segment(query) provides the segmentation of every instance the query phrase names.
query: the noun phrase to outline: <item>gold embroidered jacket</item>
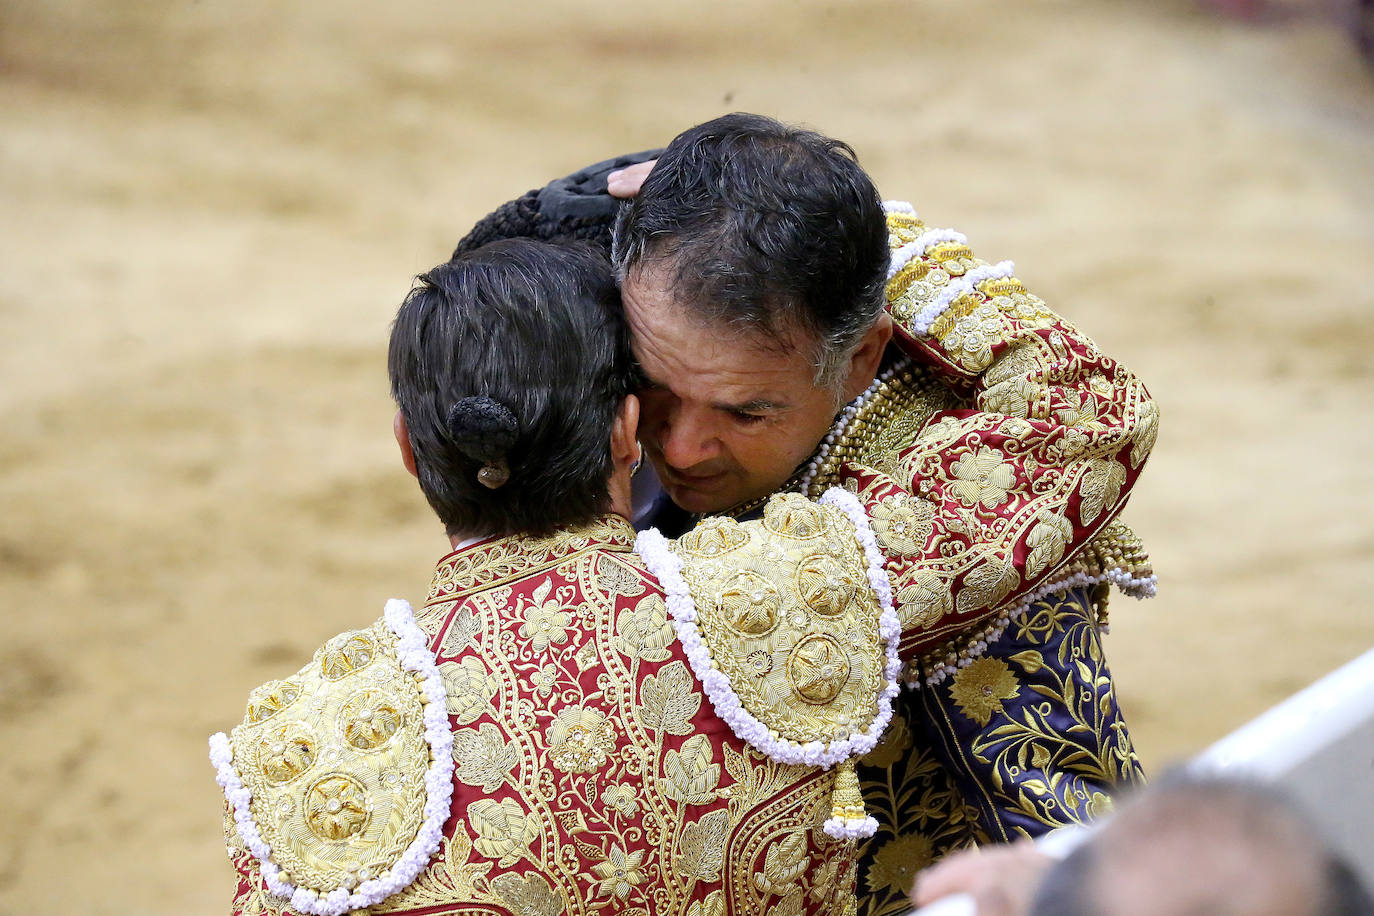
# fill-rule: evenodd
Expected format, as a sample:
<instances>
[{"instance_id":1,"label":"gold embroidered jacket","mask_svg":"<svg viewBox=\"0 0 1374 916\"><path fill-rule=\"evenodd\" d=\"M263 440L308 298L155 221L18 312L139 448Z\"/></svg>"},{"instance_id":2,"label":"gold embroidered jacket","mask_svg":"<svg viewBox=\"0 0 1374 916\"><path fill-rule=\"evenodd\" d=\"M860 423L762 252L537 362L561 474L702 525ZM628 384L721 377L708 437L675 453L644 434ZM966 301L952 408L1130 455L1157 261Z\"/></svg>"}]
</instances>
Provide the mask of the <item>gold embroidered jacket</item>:
<instances>
[{"instance_id":1,"label":"gold embroidered jacket","mask_svg":"<svg viewBox=\"0 0 1374 916\"><path fill-rule=\"evenodd\" d=\"M323 911L380 894L367 912L424 914L680 914L680 915L853 913L856 845L821 828L835 809L836 770L776 762L735 736L707 699L675 634L662 589L633 550L634 531L618 516L548 538L503 537L450 553L438 565L427 602L412 618L403 601L372 627L342 634L323 647L308 666L250 696L248 712L231 739L212 739L212 756L230 801L226 835L239 879L233 912L246 915ZM838 512L792 497L760 522L714 527L683 541L684 572L700 613L698 622L730 677L745 694L801 698L792 705L805 720L848 725L871 719L883 685L884 643L863 549ZM421 854L442 754L451 755L452 800L443 806L432 854ZM424 865L413 878L399 873L405 857ZM268 885L287 881L291 902Z\"/></svg>"},{"instance_id":2,"label":"gold embroidered jacket","mask_svg":"<svg viewBox=\"0 0 1374 916\"><path fill-rule=\"evenodd\" d=\"M1115 520L1156 439L1157 409L1140 381L1016 280L1009 262L991 265L975 257L961 233L927 227L904 205L888 205L892 261L887 296L899 353L875 392L837 432L834 444L815 470L808 493L837 483L856 493L869 511L891 578L912 689L898 701L902 714L862 771L865 804L882 826L861 852L860 908L870 916L902 912L916 872L950 847L1027 836L1090 818L1107 804L1111 787L1141 779L1099 642L1109 581L1139 598L1153 593L1155 579L1138 538Z\"/></svg>"}]
</instances>

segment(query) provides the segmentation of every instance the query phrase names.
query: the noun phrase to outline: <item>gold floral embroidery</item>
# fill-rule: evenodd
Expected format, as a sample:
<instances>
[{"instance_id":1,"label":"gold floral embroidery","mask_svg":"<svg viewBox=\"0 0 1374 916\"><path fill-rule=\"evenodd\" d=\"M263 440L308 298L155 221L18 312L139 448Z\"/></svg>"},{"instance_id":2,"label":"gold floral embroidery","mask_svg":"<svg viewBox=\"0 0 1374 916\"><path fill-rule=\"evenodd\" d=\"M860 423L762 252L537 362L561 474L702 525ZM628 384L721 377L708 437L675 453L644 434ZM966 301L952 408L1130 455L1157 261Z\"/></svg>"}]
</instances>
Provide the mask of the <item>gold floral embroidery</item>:
<instances>
[{"instance_id":1,"label":"gold floral embroidery","mask_svg":"<svg viewBox=\"0 0 1374 916\"><path fill-rule=\"evenodd\" d=\"M891 839L879 848L869 869L866 880L869 891L885 891L906 894L911 890L919 872L931 863L933 856L933 844L930 838L922 834L908 834Z\"/></svg>"},{"instance_id":2,"label":"gold floral embroidery","mask_svg":"<svg viewBox=\"0 0 1374 916\"><path fill-rule=\"evenodd\" d=\"M544 664L531 676L531 680L540 696L547 698L552 692L557 681L557 667L552 664Z\"/></svg>"},{"instance_id":3,"label":"gold floral embroidery","mask_svg":"<svg viewBox=\"0 0 1374 916\"><path fill-rule=\"evenodd\" d=\"M535 652L544 652L553 644L562 644L568 640L567 628L572 623L572 615L556 598L550 599L549 595L552 588L552 579L546 579L533 593L532 600L521 609L525 622L519 629L519 636L529 640Z\"/></svg>"},{"instance_id":4,"label":"gold floral embroidery","mask_svg":"<svg viewBox=\"0 0 1374 916\"><path fill-rule=\"evenodd\" d=\"M972 507L979 505L989 509L998 507L1009 498L1009 489L1016 484L1015 472L1011 465L1004 462L1002 453L985 445L974 454L966 456L953 464L951 469L956 479L951 490L965 506Z\"/></svg>"},{"instance_id":5,"label":"gold floral embroidery","mask_svg":"<svg viewBox=\"0 0 1374 916\"><path fill-rule=\"evenodd\" d=\"M622 901L627 899L632 889L645 882L645 877L640 867L645 856L642 851L627 852L620 844L613 844L606 860L593 865L593 871L601 878L597 890L601 896L612 896Z\"/></svg>"},{"instance_id":6,"label":"gold floral embroidery","mask_svg":"<svg viewBox=\"0 0 1374 916\"><path fill-rule=\"evenodd\" d=\"M305 798L306 811L305 820L312 832L321 839L332 841L342 840L361 833L367 824L371 807L366 789L356 779L343 775L330 775L316 782L307 790Z\"/></svg>"},{"instance_id":7,"label":"gold floral embroidery","mask_svg":"<svg viewBox=\"0 0 1374 916\"><path fill-rule=\"evenodd\" d=\"M267 685L252 694L246 717L230 736L235 768L251 796L250 811L276 865L299 887L327 892L356 877L357 868L367 866L379 873L392 866L411 843L423 821L424 775L429 763L420 696L414 676L403 669L396 655L395 637L380 619L368 628L346 632L328 641L294 677Z\"/></svg>"},{"instance_id":8,"label":"gold floral embroidery","mask_svg":"<svg viewBox=\"0 0 1374 916\"><path fill-rule=\"evenodd\" d=\"M800 743L827 742L863 731L876 713L876 695L885 682L885 647L878 620L882 608L868 584L868 562L849 519L837 508L815 504L793 493L772 497L761 521L717 523L714 529L730 533L731 547L704 559L684 553L682 575L695 600L700 638L710 651L713 665L727 677L742 709L783 738ZM770 581L763 573L780 562L792 563L796 576Z\"/></svg>"},{"instance_id":9,"label":"gold floral embroidery","mask_svg":"<svg viewBox=\"0 0 1374 916\"><path fill-rule=\"evenodd\" d=\"M405 722L398 708L400 704L381 691L365 690L350 697L340 711L338 719L341 734L349 745L360 750L375 750L389 742Z\"/></svg>"},{"instance_id":10,"label":"gold floral embroidery","mask_svg":"<svg viewBox=\"0 0 1374 916\"><path fill-rule=\"evenodd\" d=\"M870 508L872 528L882 546L898 553L909 556L919 553L932 533L935 508L930 502L904 493L880 500Z\"/></svg>"},{"instance_id":11,"label":"gold floral embroidery","mask_svg":"<svg viewBox=\"0 0 1374 916\"><path fill-rule=\"evenodd\" d=\"M588 773L601 767L606 761L607 755L615 748L615 729L599 709L575 706L560 711L546 731L550 762L568 773Z\"/></svg>"},{"instance_id":12,"label":"gold floral embroidery","mask_svg":"<svg viewBox=\"0 0 1374 916\"><path fill-rule=\"evenodd\" d=\"M621 817L632 818L638 812L637 790L631 785L624 783L619 783L606 786L601 795L602 802L607 808L616 810Z\"/></svg>"},{"instance_id":13,"label":"gold floral embroidery","mask_svg":"<svg viewBox=\"0 0 1374 916\"><path fill-rule=\"evenodd\" d=\"M250 695L246 720L250 724L256 724L266 721L294 703L301 696L301 686L298 681L291 679L270 682L254 690Z\"/></svg>"},{"instance_id":14,"label":"gold floral embroidery","mask_svg":"<svg viewBox=\"0 0 1374 916\"><path fill-rule=\"evenodd\" d=\"M996 657L983 657L974 659L965 667L958 670L954 676L951 693L961 712L981 725L987 725L994 713L1002 710L1002 701L1016 697L1020 689L1020 683L1005 662Z\"/></svg>"}]
</instances>

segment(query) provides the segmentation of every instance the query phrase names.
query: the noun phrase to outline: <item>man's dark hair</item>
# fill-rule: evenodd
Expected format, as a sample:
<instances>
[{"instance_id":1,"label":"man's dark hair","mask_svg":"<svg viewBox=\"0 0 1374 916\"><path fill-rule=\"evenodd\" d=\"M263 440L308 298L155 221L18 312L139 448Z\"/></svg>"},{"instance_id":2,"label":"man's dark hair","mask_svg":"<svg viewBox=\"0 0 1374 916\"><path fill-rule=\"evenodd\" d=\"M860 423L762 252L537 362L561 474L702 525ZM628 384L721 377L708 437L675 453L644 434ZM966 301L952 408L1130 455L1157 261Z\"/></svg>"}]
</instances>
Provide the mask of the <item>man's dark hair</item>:
<instances>
[{"instance_id":1,"label":"man's dark hair","mask_svg":"<svg viewBox=\"0 0 1374 916\"><path fill-rule=\"evenodd\" d=\"M517 239L495 242L459 256L422 274L400 308L391 333L388 364L392 394L406 422L421 489L451 536L549 532L556 527L584 523L609 509L607 482L612 469L609 440L615 414L633 387L632 366L617 290L606 258L590 248ZM493 488L478 481L479 470L493 463L509 467L509 481Z\"/></svg>"},{"instance_id":2,"label":"man's dark hair","mask_svg":"<svg viewBox=\"0 0 1374 916\"><path fill-rule=\"evenodd\" d=\"M707 323L741 326L764 340L797 329L815 338L816 382L825 388L838 384L845 360L882 311L889 253L885 218L878 193L848 144L758 115L734 113L691 128L676 137L664 151L635 198L622 207L615 230L613 259L620 279L648 264L667 271L675 293Z\"/></svg>"}]
</instances>

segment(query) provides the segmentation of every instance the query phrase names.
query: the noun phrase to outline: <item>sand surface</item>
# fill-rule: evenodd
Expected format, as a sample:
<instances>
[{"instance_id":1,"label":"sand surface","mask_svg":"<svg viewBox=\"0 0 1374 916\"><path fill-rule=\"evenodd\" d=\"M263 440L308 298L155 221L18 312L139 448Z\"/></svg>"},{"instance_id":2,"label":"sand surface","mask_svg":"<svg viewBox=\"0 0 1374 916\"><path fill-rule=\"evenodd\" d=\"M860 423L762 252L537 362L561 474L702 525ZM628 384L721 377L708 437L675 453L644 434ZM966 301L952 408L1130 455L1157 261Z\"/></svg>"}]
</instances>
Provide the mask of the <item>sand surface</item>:
<instances>
[{"instance_id":1,"label":"sand surface","mask_svg":"<svg viewBox=\"0 0 1374 916\"><path fill-rule=\"evenodd\" d=\"M718 2L493 4L2 0L0 10L0 549L0 913L201 913L222 912L230 887L205 736L239 721L250 688L295 670L325 637L375 618L388 595L421 599L445 541L395 454L383 368L386 329L411 275L442 259L473 220L507 198L603 156L662 144L680 128L734 108L771 113L850 140L886 195L911 200L930 222L962 228L985 259L1015 258L1021 278L1146 379L1164 409L1161 440L1127 515L1151 546L1163 584L1153 603L1117 602L1108 648L1143 757L1154 768L1200 747L1373 643L1374 455L1374 78L1329 18L1303 10L1282 27L1219 21L1186 2Z\"/></svg>"}]
</instances>

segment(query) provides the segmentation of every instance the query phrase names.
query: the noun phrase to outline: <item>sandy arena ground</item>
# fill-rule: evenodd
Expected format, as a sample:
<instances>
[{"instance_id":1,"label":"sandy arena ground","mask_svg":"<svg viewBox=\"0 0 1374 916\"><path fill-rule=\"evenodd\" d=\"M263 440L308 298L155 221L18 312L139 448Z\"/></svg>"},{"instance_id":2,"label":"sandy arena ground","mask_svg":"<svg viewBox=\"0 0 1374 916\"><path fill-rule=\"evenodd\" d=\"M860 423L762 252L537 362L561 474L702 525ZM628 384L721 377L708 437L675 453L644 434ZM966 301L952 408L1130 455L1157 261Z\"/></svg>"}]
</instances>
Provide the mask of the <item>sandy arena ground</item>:
<instances>
[{"instance_id":1,"label":"sandy arena ground","mask_svg":"<svg viewBox=\"0 0 1374 916\"><path fill-rule=\"evenodd\" d=\"M396 456L383 368L387 325L413 274L444 258L472 221L509 197L606 155L663 144L680 128L734 108L771 113L850 140L887 196L910 199L934 224L959 226L987 259L1015 258L1023 279L1146 379L1163 406L1163 435L1127 516L1150 543L1163 583L1153 603L1117 602L1109 650L1142 755L1155 768L1196 749L1374 643L1371 351L1374 341L1374 78L1327 16L1302 11L1282 27L1217 20L1184 0L994 3L945 0L713 2L488 4L2 0L0 13L0 587L5 622L0 657L0 913L209 913L223 910L230 887L205 736L238 722L251 687L295 670L325 637L375 618L387 596L422 598L445 541Z\"/></svg>"}]
</instances>

